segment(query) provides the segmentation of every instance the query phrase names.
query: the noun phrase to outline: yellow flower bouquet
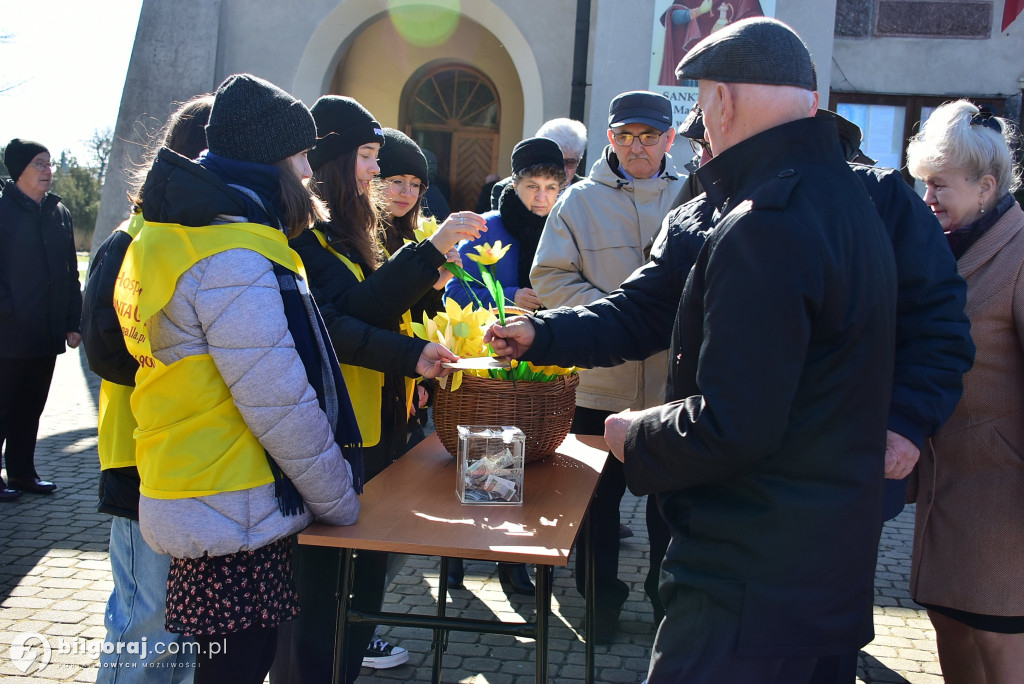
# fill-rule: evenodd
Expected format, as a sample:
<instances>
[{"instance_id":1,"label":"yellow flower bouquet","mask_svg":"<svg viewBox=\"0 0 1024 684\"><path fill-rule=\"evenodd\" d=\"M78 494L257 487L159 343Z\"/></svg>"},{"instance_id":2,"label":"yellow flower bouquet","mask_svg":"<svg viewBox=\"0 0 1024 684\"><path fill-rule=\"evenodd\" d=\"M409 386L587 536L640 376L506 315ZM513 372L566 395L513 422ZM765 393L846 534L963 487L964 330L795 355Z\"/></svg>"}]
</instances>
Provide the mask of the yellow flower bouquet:
<instances>
[{"instance_id":1,"label":"yellow flower bouquet","mask_svg":"<svg viewBox=\"0 0 1024 684\"><path fill-rule=\"evenodd\" d=\"M450 390L438 392L435 407L435 422L440 440L453 455L458 445L457 425L515 425L527 436L526 462L540 460L553 453L569 431L575 408L575 393L578 382L577 369L554 366L541 366L513 360L509 368L469 369L456 371L451 377ZM465 255L480 264L481 279L477 282L459 266L449 263L449 269L472 294L468 281L482 283L497 304L497 312L482 306L474 293L472 303L464 307L450 298L446 299L445 310L431 317L424 313L423 321L410 323L412 335L426 340L441 343L461 358L477 358L493 356L493 352L483 340L485 331L496 321L504 323L507 306L501 285L494 276L493 265L507 253L509 247L498 242L474 246L475 254ZM432 234L429 224L416 237L420 241ZM447 379L441 379L441 387L446 389Z\"/></svg>"}]
</instances>

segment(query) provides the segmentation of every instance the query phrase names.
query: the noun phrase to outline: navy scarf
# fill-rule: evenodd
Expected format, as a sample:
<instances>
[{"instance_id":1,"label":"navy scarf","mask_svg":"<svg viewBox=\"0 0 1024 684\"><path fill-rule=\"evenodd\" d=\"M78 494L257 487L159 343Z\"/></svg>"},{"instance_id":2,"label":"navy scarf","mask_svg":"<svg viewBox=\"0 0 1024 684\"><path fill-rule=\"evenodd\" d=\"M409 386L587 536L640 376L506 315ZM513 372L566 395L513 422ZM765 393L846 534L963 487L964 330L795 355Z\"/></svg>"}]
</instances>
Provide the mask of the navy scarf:
<instances>
[{"instance_id":1,"label":"navy scarf","mask_svg":"<svg viewBox=\"0 0 1024 684\"><path fill-rule=\"evenodd\" d=\"M208 150L203 152L197 160L199 164L216 175L228 185L244 187L258 195L259 201L254 200L250 195L244 192L239 193L247 206L246 218L252 222L280 228L279 209L280 186L279 181L280 169L273 165L233 160L213 154Z\"/></svg>"},{"instance_id":2,"label":"navy scarf","mask_svg":"<svg viewBox=\"0 0 1024 684\"><path fill-rule=\"evenodd\" d=\"M279 284L289 330L306 372L308 380L316 393L319 406L327 416L337 443L352 469L353 488L361 495L365 478L365 473L360 432L339 365L324 324L312 297L299 291L294 273L276 262L272 264ZM284 477L285 482L294 489L290 482ZM301 498L298 503L301 511Z\"/></svg>"},{"instance_id":3,"label":"navy scarf","mask_svg":"<svg viewBox=\"0 0 1024 684\"><path fill-rule=\"evenodd\" d=\"M1012 207L1015 201L1013 195L1007 194L1000 200L989 214L983 215L973 223L953 231L945 233L955 258L959 260L978 239Z\"/></svg>"}]
</instances>

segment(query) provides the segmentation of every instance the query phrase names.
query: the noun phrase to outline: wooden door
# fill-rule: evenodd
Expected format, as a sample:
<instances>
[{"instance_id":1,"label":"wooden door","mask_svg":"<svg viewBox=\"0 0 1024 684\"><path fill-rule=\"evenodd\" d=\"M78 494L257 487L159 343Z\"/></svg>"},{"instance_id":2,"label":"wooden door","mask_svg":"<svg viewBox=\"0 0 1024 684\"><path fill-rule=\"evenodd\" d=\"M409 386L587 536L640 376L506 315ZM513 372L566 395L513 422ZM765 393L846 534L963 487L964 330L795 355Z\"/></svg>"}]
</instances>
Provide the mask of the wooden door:
<instances>
[{"instance_id":1,"label":"wooden door","mask_svg":"<svg viewBox=\"0 0 1024 684\"><path fill-rule=\"evenodd\" d=\"M451 206L454 210L471 210L475 207L480 190L487 175L495 172L498 149L498 135L494 132L476 132L468 130L455 131L452 137L450 170Z\"/></svg>"},{"instance_id":2,"label":"wooden door","mask_svg":"<svg viewBox=\"0 0 1024 684\"><path fill-rule=\"evenodd\" d=\"M403 90L402 110L405 130L421 147L431 150L437 158L436 184L443 190L448 190L448 201L452 211L473 209L486 176L497 171L500 103L493 83L481 72L461 64L443 64L434 66L412 77Z\"/></svg>"}]
</instances>

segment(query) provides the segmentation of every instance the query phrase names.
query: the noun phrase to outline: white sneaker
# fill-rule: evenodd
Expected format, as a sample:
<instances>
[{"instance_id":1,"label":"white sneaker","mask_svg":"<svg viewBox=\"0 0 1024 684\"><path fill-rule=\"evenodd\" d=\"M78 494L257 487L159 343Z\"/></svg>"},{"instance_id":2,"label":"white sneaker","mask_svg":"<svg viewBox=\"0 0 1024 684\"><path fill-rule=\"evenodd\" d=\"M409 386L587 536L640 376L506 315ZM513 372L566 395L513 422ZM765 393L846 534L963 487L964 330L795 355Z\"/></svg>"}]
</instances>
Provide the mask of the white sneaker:
<instances>
[{"instance_id":1,"label":"white sneaker","mask_svg":"<svg viewBox=\"0 0 1024 684\"><path fill-rule=\"evenodd\" d=\"M371 642L362 661L362 666L374 669L389 669L405 663L409 660L408 651L402 647L394 646L379 638L374 638Z\"/></svg>"}]
</instances>

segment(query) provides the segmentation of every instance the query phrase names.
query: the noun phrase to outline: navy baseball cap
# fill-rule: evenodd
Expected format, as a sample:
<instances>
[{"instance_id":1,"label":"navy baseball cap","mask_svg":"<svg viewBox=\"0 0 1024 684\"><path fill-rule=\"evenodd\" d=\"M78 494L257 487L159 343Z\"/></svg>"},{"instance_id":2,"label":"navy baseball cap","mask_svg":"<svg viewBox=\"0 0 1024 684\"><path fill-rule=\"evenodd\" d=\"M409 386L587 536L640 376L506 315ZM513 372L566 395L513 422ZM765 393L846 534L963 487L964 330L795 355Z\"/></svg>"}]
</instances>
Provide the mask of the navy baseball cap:
<instances>
[{"instance_id":1,"label":"navy baseball cap","mask_svg":"<svg viewBox=\"0 0 1024 684\"><path fill-rule=\"evenodd\" d=\"M609 127L613 128L632 123L640 123L649 125L661 132L665 132L672 127L672 105L669 99L659 94L648 91L629 91L618 95L611 101L609 112Z\"/></svg>"}]
</instances>

